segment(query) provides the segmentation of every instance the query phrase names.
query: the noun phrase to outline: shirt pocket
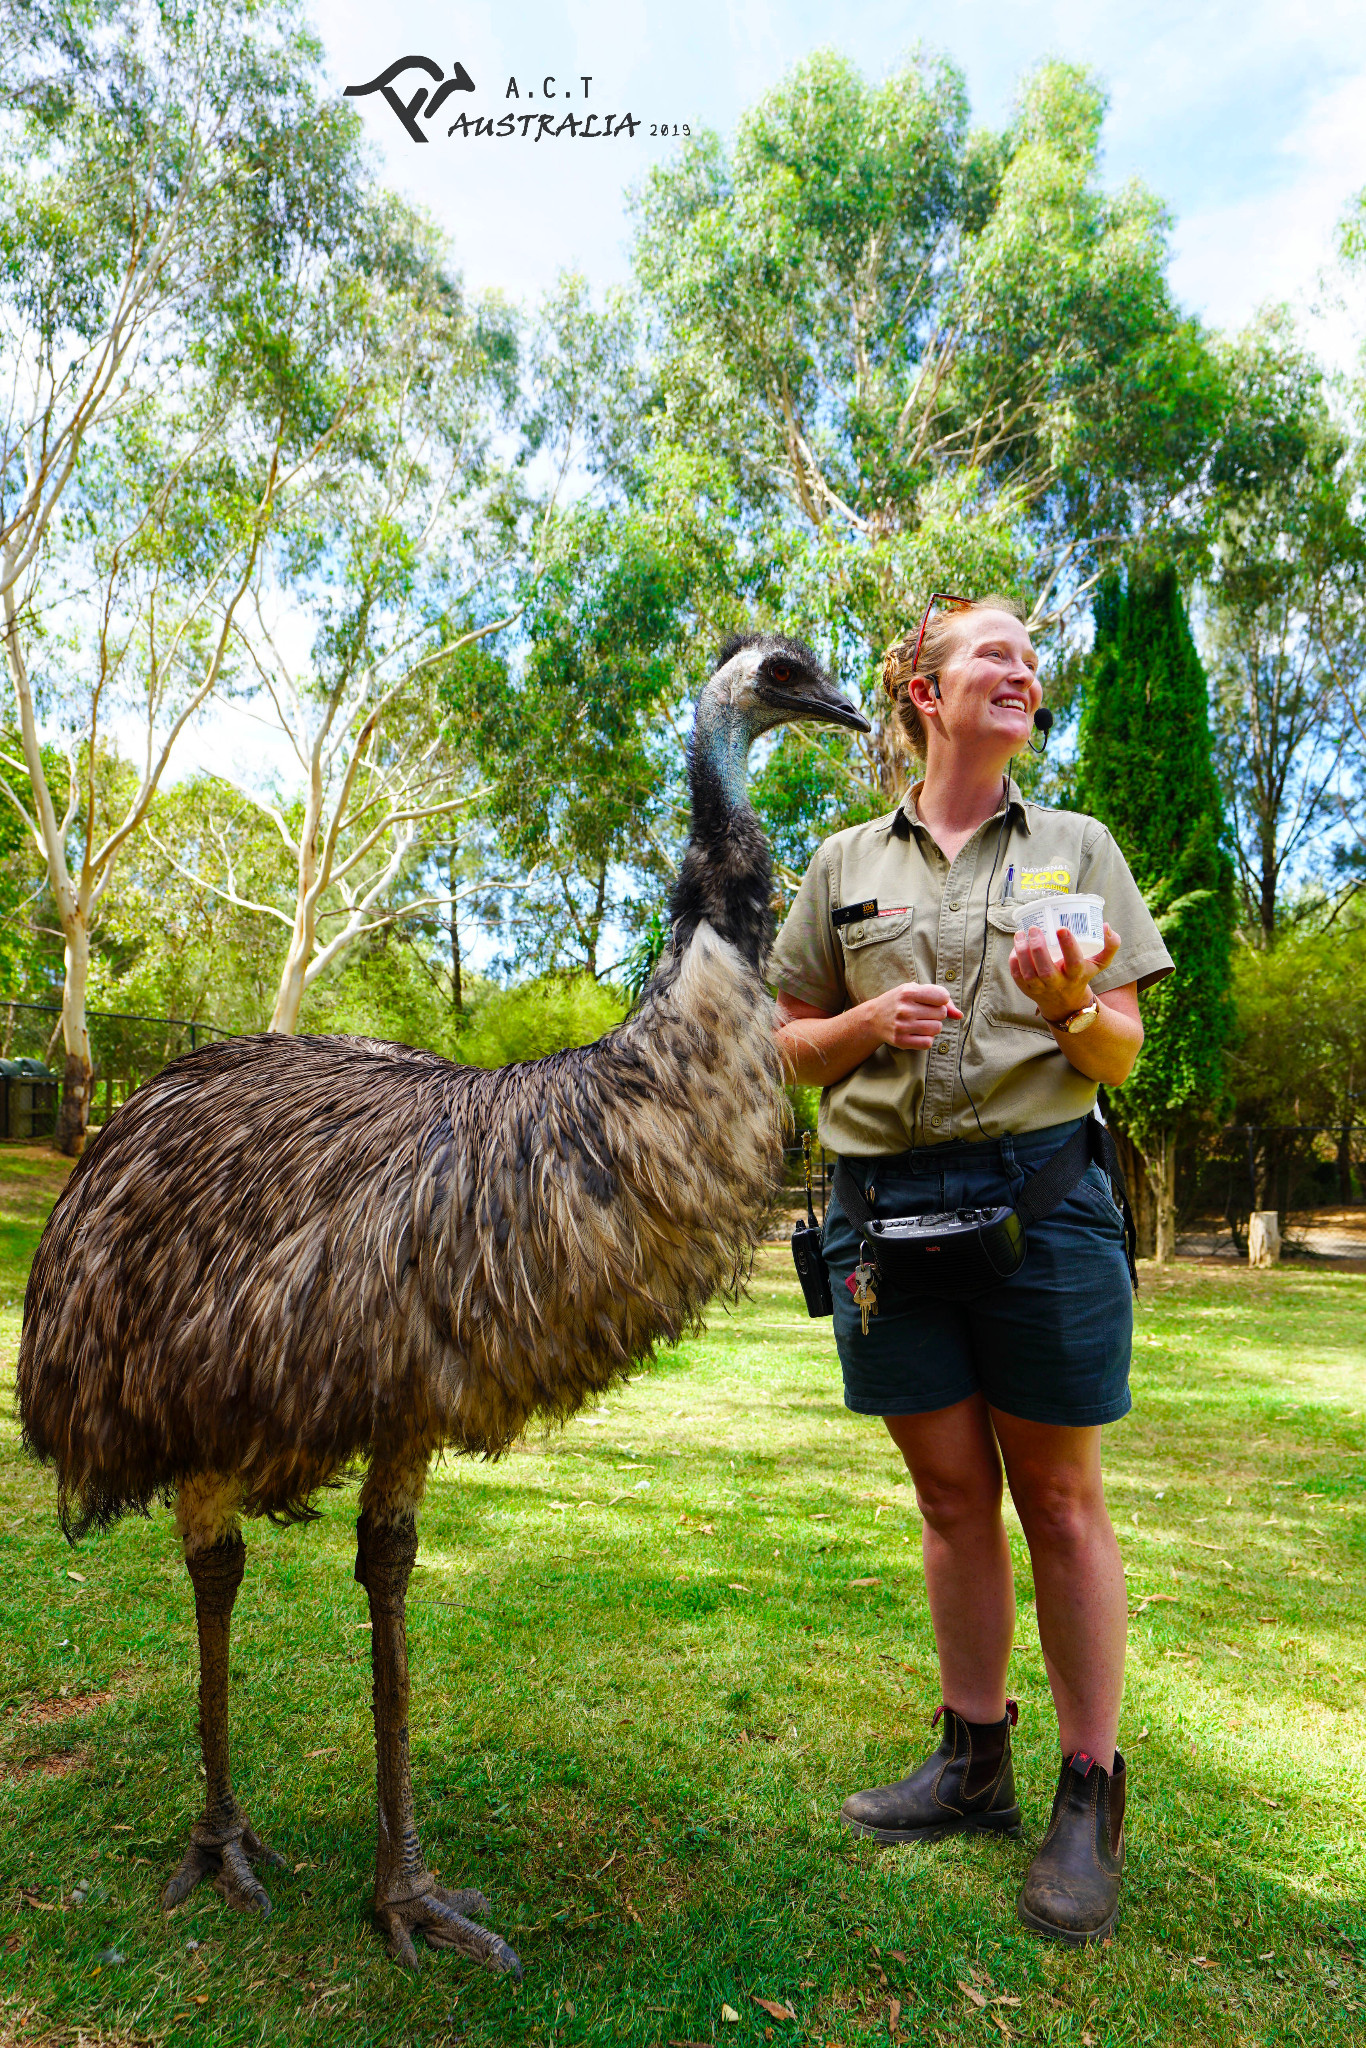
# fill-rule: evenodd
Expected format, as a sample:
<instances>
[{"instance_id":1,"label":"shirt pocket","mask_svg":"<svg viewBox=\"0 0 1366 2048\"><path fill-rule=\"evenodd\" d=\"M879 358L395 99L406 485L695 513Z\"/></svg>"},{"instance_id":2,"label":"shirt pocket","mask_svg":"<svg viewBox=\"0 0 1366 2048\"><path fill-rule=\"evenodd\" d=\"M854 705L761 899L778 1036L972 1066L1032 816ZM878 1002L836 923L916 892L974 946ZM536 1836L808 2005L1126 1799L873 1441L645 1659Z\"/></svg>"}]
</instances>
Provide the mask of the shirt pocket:
<instances>
[{"instance_id":1,"label":"shirt pocket","mask_svg":"<svg viewBox=\"0 0 1366 2048\"><path fill-rule=\"evenodd\" d=\"M912 951L914 912L908 909L894 914L870 917L838 929L842 951L845 985L853 1002L863 1002L915 978Z\"/></svg>"},{"instance_id":2,"label":"shirt pocket","mask_svg":"<svg viewBox=\"0 0 1366 2048\"><path fill-rule=\"evenodd\" d=\"M1016 905L991 906L988 912L989 952L986 974L986 1006L993 1024L1025 1027L1042 1034L1053 1044L1051 1028L1039 1014L1035 1002L1018 987L1010 971L1009 963L1016 933Z\"/></svg>"}]
</instances>

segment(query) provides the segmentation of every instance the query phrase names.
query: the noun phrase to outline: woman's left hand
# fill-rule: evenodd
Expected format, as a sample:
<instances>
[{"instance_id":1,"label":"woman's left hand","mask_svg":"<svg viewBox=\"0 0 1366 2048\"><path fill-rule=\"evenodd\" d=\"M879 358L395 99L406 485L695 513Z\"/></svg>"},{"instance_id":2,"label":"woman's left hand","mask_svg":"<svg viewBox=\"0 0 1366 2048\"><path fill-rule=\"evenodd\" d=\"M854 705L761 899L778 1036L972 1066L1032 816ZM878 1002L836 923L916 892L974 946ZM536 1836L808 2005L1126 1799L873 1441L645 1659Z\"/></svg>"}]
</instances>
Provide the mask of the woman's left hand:
<instances>
[{"instance_id":1,"label":"woman's left hand","mask_svg":"<svg viewBox=\"0 0 1366 2048\"><path fill-rule=\"evenodd\" d=\"M1059 963L1050 949L1046 933L1038 927L1017 931L1009 964L1012 977L1023 993L1035 1003L1044 1019L1053 1023L1089 1005L1089 983L1112 962L1122 941L1107 923L1104 927L1105 947L1095 959L1085 959L1074 935L1064 927L1057 935L1062 957Z\"/></svg>"}]
</instances>

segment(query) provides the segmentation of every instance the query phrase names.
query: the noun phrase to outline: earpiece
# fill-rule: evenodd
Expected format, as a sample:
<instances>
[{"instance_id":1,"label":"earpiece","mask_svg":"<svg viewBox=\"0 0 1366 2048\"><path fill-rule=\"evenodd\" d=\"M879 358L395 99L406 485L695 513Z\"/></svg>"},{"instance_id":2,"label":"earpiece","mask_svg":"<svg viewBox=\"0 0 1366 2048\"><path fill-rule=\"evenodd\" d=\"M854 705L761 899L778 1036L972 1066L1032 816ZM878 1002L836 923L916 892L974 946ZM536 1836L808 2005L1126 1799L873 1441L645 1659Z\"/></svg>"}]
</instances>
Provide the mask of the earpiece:
<instances>
[{"instance_id":1,"label":"earpiece","mask_svg":"<svg viewBox=\"0 0 1366 2048\"><path fill-rule=\"evenodd\" d=\"M1032 738L1029 742L1030 749L1037 754L1042 754L1046 751L1049 735L1054 719L1052 712L1041 705L1035 712L1033 718L1033 726L1042 737L1042 744L1036 746Z\"/></svg>"},{"instance_id":2,"label":"earpiece","mask_svg":"<svg viewBox=\"0 0 1366 2048\"><path fill-rule=\"evenodd\" d=\"M936 699L940 699L942 694L938 680L933 680L931 684L932 692Z\"/></svg>"}]
</instances>

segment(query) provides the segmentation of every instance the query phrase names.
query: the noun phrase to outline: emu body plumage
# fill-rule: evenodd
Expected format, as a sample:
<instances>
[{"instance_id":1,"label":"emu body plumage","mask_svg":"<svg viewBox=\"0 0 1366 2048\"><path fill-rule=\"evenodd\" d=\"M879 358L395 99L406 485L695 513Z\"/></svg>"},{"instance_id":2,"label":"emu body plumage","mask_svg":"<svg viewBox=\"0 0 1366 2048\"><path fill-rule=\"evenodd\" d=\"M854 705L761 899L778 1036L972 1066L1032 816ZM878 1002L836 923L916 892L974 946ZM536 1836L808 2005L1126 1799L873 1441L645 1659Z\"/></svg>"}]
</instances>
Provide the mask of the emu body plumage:
<instances>
[{"instance_id":1,"label":"emu body plumage","mask_svg":"<svg viewBox=\"0 0 1366 2048\"><path fill-rule=\"evenodd\" d=\"M491 1072L364 1040L263 1035L208 1045L178 1060L138 1091L81 1159L46 1232L29 1278L19 1391L28 1443L58 1467L64 1519L101 1524L204 1471L234 1475L247 1513L294 1514L323 1482L371 1449L502 1451L534 1414L564 1417L693 1321L712 1294L740 1278L773 1175L779 1111L768 1001L734 950L705 925L624 1025L594 1045Z\"/></svg>"},{"instance_id":2,"label":"emu body plumage","mask_svg":"<svg viewBox=\"0 0 1366 2048\"><path fill-rule=\"evenodd\" d=\"M768 847L744 796L745 755L757 731L800 716L863 724L802 645L771 636L731 642L698 706L690 764L692 831L673 900L673 939L634 1014L595 1045L491 1072L457 1067L428 1053L361 1039L260 1036L201 1047L143 1086L93 1140L54 1209L30 1274L17 1382L26 1443L56 1467L64 1527L100 1525L172 1491L196 1601L207 1805L165 1898L171 1906L207 1876L237 1905L270 1910L253 1864L276 1861L237 1806L227 1768L227 1651L230 1616L244 1564L240 1513L298 1517L319 1485L366 1459L356 1571L370 1598L380 1814L374 1906L395 1954L411 1963L414 1931L502 1970L519 1968L513 1952L481 1923L486 1901L436 1885L417 1842L407 1761L406 1584L416 1550L415 1511L433 1450L501 1452L534 1415L564 1418L696 1321L709 1298L743 1279L779 1159L782 1104L763 969L771 936Z\"/></svg>"}]
</instances>

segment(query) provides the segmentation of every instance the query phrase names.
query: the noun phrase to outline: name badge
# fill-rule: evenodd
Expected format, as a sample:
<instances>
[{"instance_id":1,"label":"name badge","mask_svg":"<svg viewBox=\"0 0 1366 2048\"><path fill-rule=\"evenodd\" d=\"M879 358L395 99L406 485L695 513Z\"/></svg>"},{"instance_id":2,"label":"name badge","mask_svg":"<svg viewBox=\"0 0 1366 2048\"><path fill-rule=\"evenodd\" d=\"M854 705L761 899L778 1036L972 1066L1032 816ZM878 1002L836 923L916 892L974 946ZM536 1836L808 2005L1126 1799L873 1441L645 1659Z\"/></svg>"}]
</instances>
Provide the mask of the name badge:
<instances>
[{"instance_id":1,"label":"name badge","mask_svg":"<svg viewBox=\"0 0 1366 2048\"><path fill-rule=\"evenodd\" d=\"M842 906L832 912L832 924L836 929L878 916L877 899L871 899L852 905Z\"/></svg>"}]
</instances>

